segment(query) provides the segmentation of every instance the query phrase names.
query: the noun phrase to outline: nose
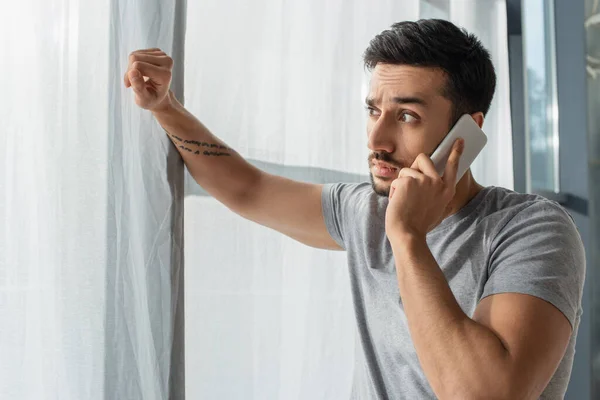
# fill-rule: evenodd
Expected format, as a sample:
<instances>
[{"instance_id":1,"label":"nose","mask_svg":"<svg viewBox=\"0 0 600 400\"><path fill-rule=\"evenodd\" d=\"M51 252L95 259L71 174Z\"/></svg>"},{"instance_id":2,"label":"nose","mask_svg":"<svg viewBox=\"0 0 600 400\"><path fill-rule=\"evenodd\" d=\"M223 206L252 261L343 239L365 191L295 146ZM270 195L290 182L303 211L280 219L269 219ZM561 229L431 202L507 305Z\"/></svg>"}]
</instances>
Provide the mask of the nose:
<instances>
[{"instance_id":1,"label":"nose","mask_svg":"<svg viewBox=\"0 0 600 400\"><path fill-rule=\"evenodd\" d=\"M393 153L395 149L394 134L392 127L388 125L382 115L375 121L369 123L367 128L368 140L368 148L373 152L382 152Z\"/></svg>"}]
</instances>

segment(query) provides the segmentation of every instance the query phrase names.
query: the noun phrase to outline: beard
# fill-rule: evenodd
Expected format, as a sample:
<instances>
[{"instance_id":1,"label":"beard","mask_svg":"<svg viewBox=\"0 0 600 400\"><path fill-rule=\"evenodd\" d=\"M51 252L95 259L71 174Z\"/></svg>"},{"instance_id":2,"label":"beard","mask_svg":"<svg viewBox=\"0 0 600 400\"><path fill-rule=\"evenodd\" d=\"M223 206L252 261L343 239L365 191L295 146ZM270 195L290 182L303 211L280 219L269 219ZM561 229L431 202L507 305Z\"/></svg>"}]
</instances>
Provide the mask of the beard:
<instances>
[{"instance_id":1,"label":"beard","mask_svg":"<svg viewBox=\"0 0 600 400\"><path fill-rule=\"evenodd\" d=\"M374 192L378 195L382 197L389 197L391 183L391 179L388 184L380 178L374 178L372 171L369 175L370 177L371 185ZM378 182L376 182L376 179L377 179Z\"/></svg>"},{"instance_id":2,"label":"beard","mask_svg":"<svg viewBox=\"0 0 600 400\"><path fill-rule=\"evenodd\" d=\"M389 164L401 170L403 163L398 162L392 158L390 154L385 152L379 152L370 154L368 158L369 170L369 175L372 188L374 192L378 195L382 197L389 197L390 190L391 184L394 179L389 178L375 177L373 176L372 167L372 160L378 160Z\"/></svg>"}]
</instances>

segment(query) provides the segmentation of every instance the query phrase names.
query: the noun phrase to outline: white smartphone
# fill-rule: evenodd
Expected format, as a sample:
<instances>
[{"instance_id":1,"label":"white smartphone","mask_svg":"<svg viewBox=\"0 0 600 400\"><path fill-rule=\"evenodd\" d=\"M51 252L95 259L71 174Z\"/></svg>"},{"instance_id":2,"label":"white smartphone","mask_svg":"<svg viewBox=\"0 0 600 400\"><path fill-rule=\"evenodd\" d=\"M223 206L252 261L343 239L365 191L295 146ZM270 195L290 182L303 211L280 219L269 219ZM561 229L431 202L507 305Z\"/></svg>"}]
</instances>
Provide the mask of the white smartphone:
<instances>
[{"instance_id":1,"label":"white smartphone","mask_svg":"<svg viewBox=\"0 0 600 400\"><path fill-rule=\"evenodd\" d=\"M457 122L438 146L431 157L437 171L442 177L452 148L455 141L460 138L464 139L464 150L459 162L456 182L458 182L469 168L472 163L487 143L487 137L477 124L469 114L464 114Z\"/></svg>"}]
</instances>

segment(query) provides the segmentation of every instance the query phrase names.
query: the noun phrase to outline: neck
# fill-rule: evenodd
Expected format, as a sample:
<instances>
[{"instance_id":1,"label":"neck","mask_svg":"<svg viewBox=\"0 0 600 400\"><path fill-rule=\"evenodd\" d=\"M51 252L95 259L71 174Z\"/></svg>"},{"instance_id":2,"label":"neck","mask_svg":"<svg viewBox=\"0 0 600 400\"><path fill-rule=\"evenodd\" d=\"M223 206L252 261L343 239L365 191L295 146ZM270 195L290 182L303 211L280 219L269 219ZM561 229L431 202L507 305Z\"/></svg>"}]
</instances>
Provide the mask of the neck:
<instances>
[{"instance_id":1,"label":"neck","mask_svg":"<svg viewBox=\"0 0 600 400\"><path fill-rule=\"evenodd\" d=\"M458 183L456 187L456 192L452 201L448 204L444 217L444 219L456 213L461 209L479 193L484 188L476 182L473 177L470 170L468 170Z\"/></svg>"}]
</instances>

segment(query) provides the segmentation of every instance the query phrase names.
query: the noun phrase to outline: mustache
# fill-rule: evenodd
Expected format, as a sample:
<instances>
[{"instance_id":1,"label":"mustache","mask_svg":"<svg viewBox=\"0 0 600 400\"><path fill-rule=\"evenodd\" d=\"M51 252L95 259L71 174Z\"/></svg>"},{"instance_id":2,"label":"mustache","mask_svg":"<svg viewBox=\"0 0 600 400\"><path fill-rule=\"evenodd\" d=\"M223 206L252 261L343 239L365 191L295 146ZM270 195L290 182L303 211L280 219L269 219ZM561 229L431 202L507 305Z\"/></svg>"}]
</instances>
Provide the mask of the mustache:
<instances>
[{"instance_id":1,"label":"mustache","mask_svg":"<svg viewBox=\"0 0 600 400\"><path fill-rule=\"evenodd\" d=\"M369 164L371 164L373 160L377 160L391 165L396 168L401 169L405 167L406 165L410 165L407 160L402 159L398 161L393 158L390 153L384 152L374 152L369 155L368 160Z\"/></svg>"}]
</instances>

